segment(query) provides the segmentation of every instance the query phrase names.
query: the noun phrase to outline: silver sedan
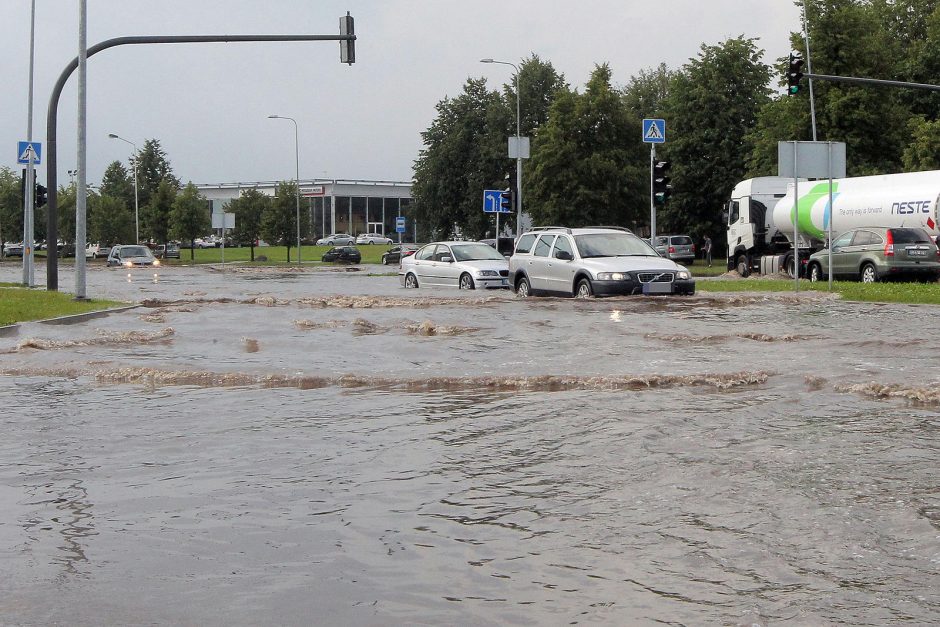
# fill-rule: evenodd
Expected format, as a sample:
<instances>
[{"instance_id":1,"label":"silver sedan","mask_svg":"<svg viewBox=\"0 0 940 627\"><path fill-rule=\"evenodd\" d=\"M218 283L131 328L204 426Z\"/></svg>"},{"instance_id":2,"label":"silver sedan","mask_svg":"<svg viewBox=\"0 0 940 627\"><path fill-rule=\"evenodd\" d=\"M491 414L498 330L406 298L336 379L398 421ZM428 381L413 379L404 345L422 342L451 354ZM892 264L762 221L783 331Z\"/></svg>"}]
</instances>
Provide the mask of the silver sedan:
<instances>
[{"instance_id":1,"label":"silver sedan","mask_svg":"<svg viewBox=\"0 0 940 627\"><path fill-rule=\"evenodd\" d=\"M508 262L506 258L491 247L481 242L436 242L425 245L414 254L403 258L400 263L399 276L402 285L407 288L416 288L420 286L438 286L457 287L461 289L490 288L508 288Z\"/></svg>"}]
</instances>

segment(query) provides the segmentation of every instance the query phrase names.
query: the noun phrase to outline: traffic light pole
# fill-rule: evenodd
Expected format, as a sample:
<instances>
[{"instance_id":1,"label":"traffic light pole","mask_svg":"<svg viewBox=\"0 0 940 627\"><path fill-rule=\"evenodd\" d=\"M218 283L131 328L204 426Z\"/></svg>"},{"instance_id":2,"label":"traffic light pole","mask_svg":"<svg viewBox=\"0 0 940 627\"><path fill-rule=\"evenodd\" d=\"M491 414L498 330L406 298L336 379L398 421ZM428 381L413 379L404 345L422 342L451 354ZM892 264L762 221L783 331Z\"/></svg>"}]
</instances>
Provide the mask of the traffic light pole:
<instances>
[{"instance_id":1,"label":"traffic light pole","mask_svg":"<svg viewBox=\"0 0 940 627\"><path fill-rule=\"evenodd\" d=\"M867 84L882 86L899 87L915 89L920 89L932 91L940 91L940 86L927 84L888 80L838 76L806 73L802 75L811 79L816 79L828 81Z\"/></svg>"},{"instance_id":2,"label":"traffic light pole","mask_svg":"<svg viewBox=\"0 0 940 627\"><path fill-rule=\"evenodd\" d=\"M650 212L651 216L650 229L650 242L655 250L656 222L655 193L655 174L654 176L656 154L655 143L651 143L650 164Z\"/></svg>"},{"instance_id":3,"label":"traffic light pole","mask_svg":"<svg viewBox=\"0 0 940 627\"><path fill-rule=\"evenodd\" d=\"M47 290L55 292L58 288L58 259L56 244L58 239L57 174L57 111L60 95L69 76L77 69L79 61L77 56L66 67L60 75L52 90L47 113L47 177L48 197L47 220L47 242L52 242L52 247L47 247ZM204 35L182 36L131 36L114 38L103 41L88 48L85 55L86 59L101 51L121 45L175 43L269 42L308 41L329 41L354 42L357 38L355 34L325 35ZM86 243L81 242L82 250Z\"/></svg>"},{"instance_id":4,"label":"traffic light pole","mask_svg":"<svg viewBox=\"0 0 940 627\"><path fill-rule=\"evenodd\" d=\"M26 167L26 173L24 189L24 209L22 271L22 284L28 287L34 287L34 238L35 234L34 223L35 199L35 166L31 158ZM30 47L27 128L27 142L31 144L32 140L33 120L34 49L35 31L35 0L31 1L30 34Z\"/></svg>"}]
</instances>

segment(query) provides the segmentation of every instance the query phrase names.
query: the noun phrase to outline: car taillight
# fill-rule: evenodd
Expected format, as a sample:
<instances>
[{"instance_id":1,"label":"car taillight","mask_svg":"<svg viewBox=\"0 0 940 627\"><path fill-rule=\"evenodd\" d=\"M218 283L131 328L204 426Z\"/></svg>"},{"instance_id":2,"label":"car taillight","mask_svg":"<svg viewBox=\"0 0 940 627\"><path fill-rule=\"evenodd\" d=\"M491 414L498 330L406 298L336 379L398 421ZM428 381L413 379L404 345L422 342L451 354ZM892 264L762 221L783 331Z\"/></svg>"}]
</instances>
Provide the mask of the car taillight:
<instances>
[{"instance_id":1,"label":"car taillight","mask_svg":"<svg viewBox=\"0 0 940 627\"><path fill-rule=\"evenodd\" d=\"M696 249L695 245L693 243L691 246L691 252L694 253L695 253Z\"/></svg>"},{"instance_id":2,"label":"car taillight","mask_svg":"<svg viewBox=\"0 0 940 627\"><path fill-rule=\"evenodd\" d=\"M894 248L893 235L891 230L886 231L886 243L884 249L884 255L887 257L895 255Z\"/></svg>"},{"instance_id":3,"label":"car taillight","mask_svg":"<svg viewBox=\"0 0 940 627\"><path fill-rule=\"evenodd\" d=\"M676 252L675 247L673 246L669 246L668 249L668 253L673 254Z\"/></svg>"}]
</instances>

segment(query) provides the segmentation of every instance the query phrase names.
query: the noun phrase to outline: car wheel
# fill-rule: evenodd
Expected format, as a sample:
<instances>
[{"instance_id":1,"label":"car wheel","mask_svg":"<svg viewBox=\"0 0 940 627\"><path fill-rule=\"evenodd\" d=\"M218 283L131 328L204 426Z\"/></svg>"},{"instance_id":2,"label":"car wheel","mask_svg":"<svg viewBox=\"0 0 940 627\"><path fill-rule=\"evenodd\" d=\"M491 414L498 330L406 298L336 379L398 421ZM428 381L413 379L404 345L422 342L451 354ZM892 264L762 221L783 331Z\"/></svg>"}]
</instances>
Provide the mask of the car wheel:
<instances>
[{"instance_id":1,"label":"car wheel","mask_svg":"<svg viewBox=\"0 0 940 627\"><path fill-rule=\"evenodd\" d=\"M877 271L874 265L870 263L867 263L862 266L860 273L860 278L863 283L873 283L878 281L878 276Z\"/></svg>"},{"instance_id":2,"label":"car wheel","mask_svg":"<svg viewBox=\"0 0 940 627\"><path fill-rule=\"evenodd\" d=\"M382 266L383 265L388 265L388 259L386 255L383 255L381 259Z\"/></svg>"},{"instance_id":3,"label":"car wheel","mask_svg":"<svg viewBox=\"0 0 940 627\"><path fill-rule=\"evenodd\" d=\"M818 263L814 263L810 265L809 272L809 278L810 282L819 282L823 280L823 276L821 267Z\"/></svg>"},{"instance_id":4,"label":"car wheel","mask_svg":"<svg viewBox=\"0 0 940 627\"><path fill-rule=\"evenodd\" d=\"M474 283L472 278L469 274L465 273L460 276L459 283L459 289L466 290L471 290L475 289Z\"/></svg>"},{"instance_id":5,"label":"car wheel","mask_svg":"<svg viewBox=\"0 0 940 627\"><path fill-rule=\"evenodd\" d=\"M576 291L575 289L574 297L584 299L593 297L593 290L590 282L587 278L582 278L577 284Z\"/></svg>"},{"instance_id":6,"label":"car wheel","mask_svg":"<svg viewBox=\"0 0 940 627\"><path fill-rule=\"evenodd\" d=\"M739 275L746 278L749 274L749 268L746 255L741 254L735 260L735 268Z\"/></svg>"},{"instance_id":7,"label":"car wheel","mask_svg":"<svg viewBox=\"0 0 940 627\"><path fill-rule=\"evenodd\" d=\"M405 278L405 288L419 288L418 281L415 275L411 273L408 273Z\"/></svg>"},{"instance_id":8,"label":"car wheel","mask_svg":"<svg viewBox=\"0 0 940 627\"><path fill-rule=\"evenodd\" d=\"M531 290L529 282L526 277L522 277L516 282L515 289L516 295L521 298L528 298L531 294Z\"/></svg>"}]
</instances>

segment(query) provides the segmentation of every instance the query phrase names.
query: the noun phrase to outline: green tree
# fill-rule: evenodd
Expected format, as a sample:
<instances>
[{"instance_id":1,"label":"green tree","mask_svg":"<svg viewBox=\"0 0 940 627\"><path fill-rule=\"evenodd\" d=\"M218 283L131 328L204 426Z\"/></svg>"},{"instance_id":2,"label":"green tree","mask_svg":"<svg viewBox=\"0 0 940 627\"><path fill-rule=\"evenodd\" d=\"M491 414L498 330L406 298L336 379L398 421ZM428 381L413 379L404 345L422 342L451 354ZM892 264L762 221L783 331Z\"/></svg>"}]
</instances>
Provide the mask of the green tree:
<instances>
[{"instance_id":1,"label":"green tree","mask_svg":"<svg viewBox=\"0 0 940 627\"><path fill-rule=\"evenodd\" d=\"M173 174L172 168L167 156L158 139L150 139L145 141L144 145L137 156L138 162L138 184L139 202L141 207L150 204L151 196L155 194L162 181L170 181L176 189L180 189L180 182Z\"/></svg>"},{"instance_id":2,"label":"green tree","mask_svg":"<svg viewBox=\"0 0 940 627\"><path fill-rule=\"evenodd\" d=\"M135 241L136 227L133 210L127 206L123 199L104 194L88 194L88 233L90 242L98 242L109 246L117 244Z\"/></svg>"},{"instance_id":3,"label":"green tree","mask_svg":"<svg viewBox=\"0 0 940 627\"><path fill-rule=\"evenodd\" d=\"M236 226L233 232L233 239L238 245L250 247L250 259L254 261L255 243L261 236L262 217L271 201L270 197L260 192L256 189L249 189L242 192L240 197L229 202L225 210L234 213Z\"/></svg>"},{"instance_id":4,"label":"green tree","mask_svg":"<svg viewBox=\"0 0 940 627\"><path fill-rule=\"evenodd\" d=\"M421 237L440 238L453 235L456 227L471 237L481 237L490 227L489 215L482 213L482 190L497 185L504 185L506 173L512 176L506 152L507 128L514 127L509 109L497 93L487 90L485 79L468 79L461 95L453 99L447 98L437 104L437 117L422 135L424 145L415 164L415 176L412 189L414 217L422 231Z\"/></svg>"},{"instance_id":5,"label":"green tree","mask_svg":"<svg viewBox=\"0 0 940 627\"><path fill-rule=\"evenodd\" d=\"M641 119L659 117L663 116L663 105L669 93L670 86L676 78L677 72L669 70L665 64L661 64L650 70L641 70L637 76L632 76L629 82L622 90L624 103L630 113L635 117Z\"/></svg>"},{"instance_id":6,"label":"green tree","mask_svg":"<svg viewBox=\"0 0 940 627\"><path fill-rule=\"evenodd\" d=\"M141 235L143 239L148 239L158 243L167 244L174 226L174 210L178 187L173 180L167 179L159 183L155 193L151 195L148 204L141 209ZM204 234L199 232L195 237Z\"/></svg>"},{"instance_id":7,"label":"green tree","mask_svg":"<svg viewBox=\"0 0 940 627\"><path fill-rule=\"evenodd\" d=\"M175 198L172 202L171 219L171 234L182 241L188 241L190 245L191 260L194 260L194 240L208 232L211 228L211 221L208 202L199 192L195 185L191 181L185 187ZM176 190L168 181L164 181L157 189L157 197L166 194L166 190Z\"/></svg>"},{"instance_id":8,"label":"green tree","mask_svg":"<svg viewBox=\"0 0 940 627\"><path fill-rule=\"evenodd\" d=\"M916 171L934 169L940 169L940 120L934 121L928 121L919 116L911 119L909 126L911 138L903 154L903 164L905 171Z\"/></svg>"},{"instance_id":9,"label":"green tree","mask_svg":"<svg viewBox=\"0 0 940 627\"><path fill-rule=\"evenodd\" d=\"M536 224L560 224L570 226L594 224L627 225L635 226L642 218L648 205L648 173L643 145L640 141L641 127L639 120L629 115L619 94L611 87L611 69L607 64L595 67L584 94L569 92L560 94L552 105L549 120L540 130L530 167L527 210Z\"/></svg>"},{"instance_id":10,"label":"green tree","mask_svg":"<svg viewBox=\"0 0 940 627\"><path fill-rule=\"evenodd\" d=\"M720 210L736 182L744 178L748 156L751 152L749 133L757 122L758 114L769 99L769 68L760 61L763 53L753 40L742 36L714 46L702 46L698 57L691 59L675 77L665 103L668 143L664 145L663 157L672 163L673 195L657 214L657 223L665 230L687 233L696 237L716 234L724 230Z\"/></svg>"},{"instance_id":11,"label":"green tree","mask_svg":"<svg viewBox=\"0 0 940 627\"><path fill-rule=\"evenodd\" d=\"M281 244L287 246L287 262L290 263L290 252L292 243L296 241L296 187L294 182L280 182L276 187L274 198L264 207L261 219L261 233L263 238L269 242Z\"/></svg>"},{"instance_id":12,"label":"green tree","mask_svg":"<svg viewBox=\"0 0 940 627\"><path fill-rule=\"evenodd\" d=\"M20 188L21 176L3 165L0 169L0 244L10 241L17 242L23 238L23 212L24 200Z\"/></svg>"},{"instance_id":13,"label":"green tree","mask_svg":"<svg viewBox=\"0 0 940 627\"><path fill-rule=\"evenodd\" d=\"M550 62L543 61L533 53L529 58L523 60L519 67L519 89L521 96L519 112L521 117L520 130L522 136L534 136L548 120L551 105L559 94L570 91L563 74L558 73ZM509 134L515 136L515 114L516 108L515 81L504 83L503 96L507 107L512 113L510 127L506 129Z\"/></svg>"}]
</instances>

